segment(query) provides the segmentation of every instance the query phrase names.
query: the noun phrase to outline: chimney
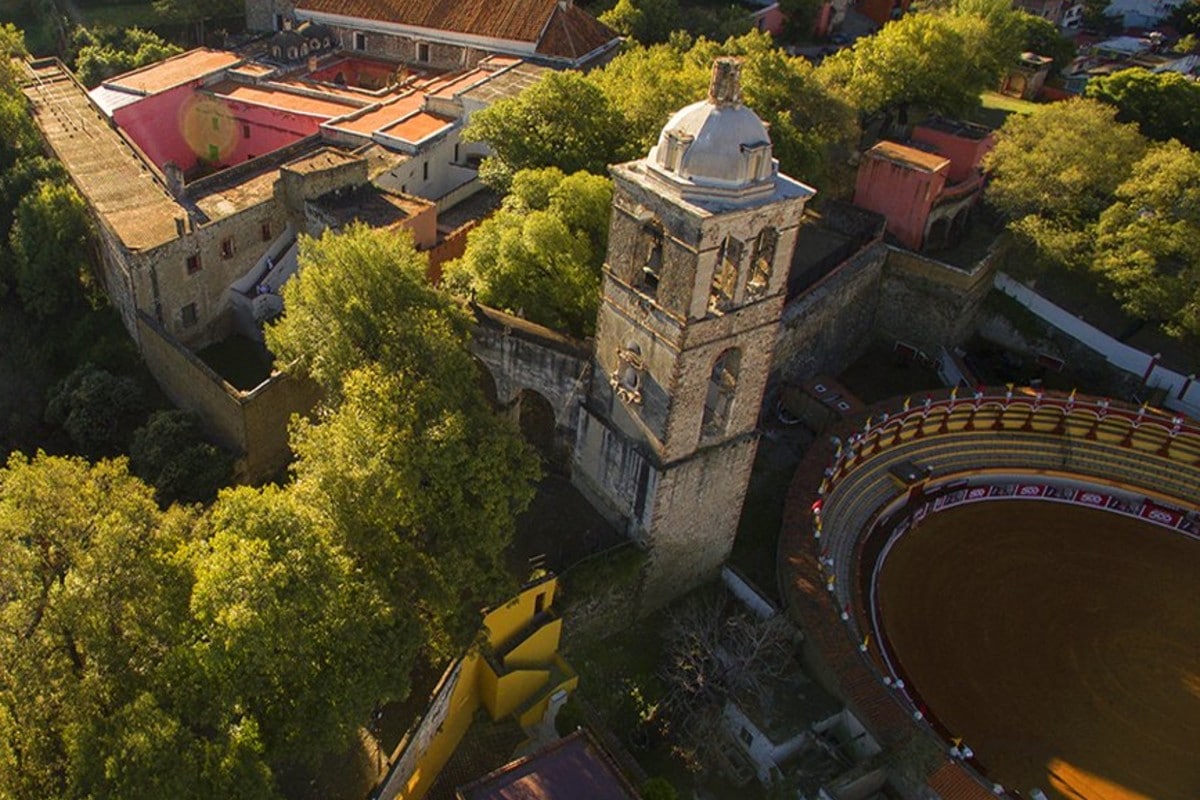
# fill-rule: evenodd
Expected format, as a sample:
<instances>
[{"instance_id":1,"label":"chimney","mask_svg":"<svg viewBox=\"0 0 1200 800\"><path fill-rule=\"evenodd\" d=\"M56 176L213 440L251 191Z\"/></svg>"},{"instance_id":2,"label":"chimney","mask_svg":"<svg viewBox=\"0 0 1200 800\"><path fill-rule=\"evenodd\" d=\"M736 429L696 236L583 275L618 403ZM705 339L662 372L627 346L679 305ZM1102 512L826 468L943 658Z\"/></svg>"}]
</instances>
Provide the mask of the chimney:
<instances>
[{"instance_id":1,"label":"chimney","mask_svg":"<svg viewBox=\"0 0 1200 800\"><path fill-rule=\"evenodd\" d=\"M723 56L714 60L708 98L709 102L715 105L737 105L741 103L740 88L740 80L741 60L735 57Z\"/></svg>"}]
</instances>

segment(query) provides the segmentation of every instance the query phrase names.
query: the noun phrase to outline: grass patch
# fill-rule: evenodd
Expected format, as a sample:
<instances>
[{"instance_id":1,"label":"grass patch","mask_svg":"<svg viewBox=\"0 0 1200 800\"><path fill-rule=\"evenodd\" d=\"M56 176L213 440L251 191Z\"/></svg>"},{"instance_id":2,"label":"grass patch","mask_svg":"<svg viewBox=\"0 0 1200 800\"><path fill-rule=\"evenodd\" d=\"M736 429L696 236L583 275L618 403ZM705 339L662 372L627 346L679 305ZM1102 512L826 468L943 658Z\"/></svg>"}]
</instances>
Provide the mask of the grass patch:
<instances>
[{"instance_id":1,"label":"grass patch","mask_svg":"<svg viewBox=\"0 0 1200 800\"><path fill-rule=\"evenodd\" d=\"M984 91L981 95L982 107L975 111L976 121L994 128L999 128L1010 115L1015 113L1024 114L1030 114L1040 108L1039 104L989 91Z\"/></svg>"}]
</instances>

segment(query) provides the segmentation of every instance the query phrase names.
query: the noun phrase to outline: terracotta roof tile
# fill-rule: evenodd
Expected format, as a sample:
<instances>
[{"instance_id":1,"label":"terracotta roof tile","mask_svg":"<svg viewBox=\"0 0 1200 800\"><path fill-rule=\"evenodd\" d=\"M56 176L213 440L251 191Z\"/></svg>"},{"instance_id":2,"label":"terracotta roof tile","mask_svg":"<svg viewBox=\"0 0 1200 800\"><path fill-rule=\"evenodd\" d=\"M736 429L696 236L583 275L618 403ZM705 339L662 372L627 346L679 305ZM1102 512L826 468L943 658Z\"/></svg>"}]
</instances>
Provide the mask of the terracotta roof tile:
<instances>
[{"instance_id":1,"label":"terracotta roof tile","mask_svg":"<svg viewBox=\"0 0 1200 800\"><path fill-rule=\"evenodd\" d=\"M297 10L397 23L403 25L518 41L537 42L543 29L557 7L556 0L509 0L500 4L489 0L299 0Z\"/></svg>"},{"instance_id":2,"label":"terracotta roof tile","mask_svg":"<svg viewBox=\"0 0 1200 800\"><path fill-rule=\"evenodd\" d=\"M931 774L927 782L942 800L995 800L995 795L977 780L958 762L947 762Z\"/></svg>"},{"instance_id":3,"label":"terracotta roof tile","mask_svg":"<svg viewBox=\"0 0 1200 800\"><path fill-rule=\"evenodd\" d=\"M104 81L104 85L113 86L147 95L154 94L179 86L215 73L239 63L242 59L236 54L225 51L199 48L172 57Z\"/></svg>"},{"instance_id":4,"label":"terracotta roof tile","mask_svg":"<svg viewBox=\"0 0 1200 800\"><path fill-rule=\"evenodd\" d=\"M617 39L617 34L612 30L581 9L571 5L565 11L556 6L553 14L538 45L536 52L541 55L560 58L578 59L601 48Z\"/></svg>"}]
</instances>

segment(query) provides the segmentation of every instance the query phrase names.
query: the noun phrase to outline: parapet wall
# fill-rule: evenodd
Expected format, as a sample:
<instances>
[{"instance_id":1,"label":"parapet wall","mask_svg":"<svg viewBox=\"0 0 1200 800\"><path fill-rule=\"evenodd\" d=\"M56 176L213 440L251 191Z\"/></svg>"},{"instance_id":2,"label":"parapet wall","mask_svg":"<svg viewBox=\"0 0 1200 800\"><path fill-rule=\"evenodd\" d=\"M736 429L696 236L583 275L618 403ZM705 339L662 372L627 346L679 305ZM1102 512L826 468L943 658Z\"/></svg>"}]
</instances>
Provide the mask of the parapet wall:
<instances>
[{"instance_id":1,"label":"parapet wall","mask_svg":"<svg viewBox=\"0 0 1200 800\"><path fill-rule=\"evenodd\" d=\"M290 458L287 427L293 413L308 414L321 395L315 383L278 371L251 392L241 392L229 384L147 315L141 312L138 318L138 338L143 358L155 380L175 405L196 414L208 435L239 456L235 468L235 481L251 483L267 479L284 467Z\"/></svg>"}]
</instances>

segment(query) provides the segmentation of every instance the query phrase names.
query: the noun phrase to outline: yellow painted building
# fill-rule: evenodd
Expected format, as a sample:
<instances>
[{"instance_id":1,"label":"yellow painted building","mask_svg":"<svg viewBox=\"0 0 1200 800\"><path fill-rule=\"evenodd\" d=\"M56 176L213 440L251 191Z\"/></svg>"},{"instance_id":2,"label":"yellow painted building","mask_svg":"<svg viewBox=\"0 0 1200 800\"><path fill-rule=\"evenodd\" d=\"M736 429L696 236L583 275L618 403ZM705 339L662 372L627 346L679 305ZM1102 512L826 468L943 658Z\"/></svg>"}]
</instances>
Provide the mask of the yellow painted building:
<instances>
[{"instance_id":1,"label":"yellow painted building","mask_svg":"<svg viewBox=\"0 0 1200 800\"><path fill-rule=\"evenodd\" d=\"M558 581L552 576L531 583L506 604L485 614L479 643L448 669L435 691L428 712L400 744L391 760L393 766L379 796L380 800L418 800L424 796L461 741L479 708L484 708L495 722L510 716L526 729L541 722L553 698L575 690L579 678L558 653L563 621L552 608Z\"/></svg>"}]
</instances>

